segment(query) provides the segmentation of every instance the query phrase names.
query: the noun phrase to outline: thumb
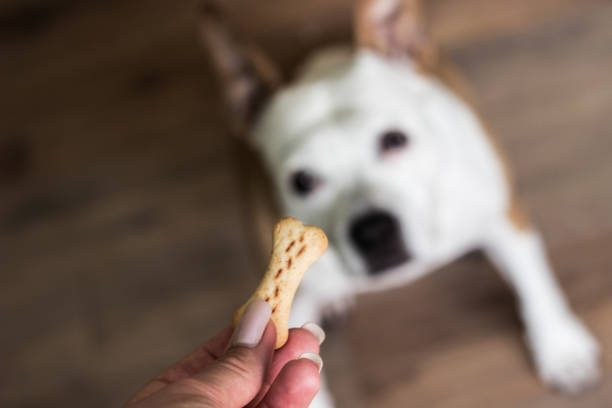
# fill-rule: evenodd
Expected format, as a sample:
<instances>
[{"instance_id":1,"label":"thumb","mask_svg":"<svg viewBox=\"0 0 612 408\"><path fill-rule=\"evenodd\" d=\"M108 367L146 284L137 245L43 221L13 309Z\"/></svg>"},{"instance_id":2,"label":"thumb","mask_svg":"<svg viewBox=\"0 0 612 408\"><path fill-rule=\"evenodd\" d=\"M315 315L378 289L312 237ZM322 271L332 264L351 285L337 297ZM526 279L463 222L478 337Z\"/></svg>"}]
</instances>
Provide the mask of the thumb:
<instances>
[{"instance_id":1,"label":"thumb","mask_svg":"<svg viewBox=\"0 0 612 408\"><path fill-rule=\"evenodd\" d=\"M222 357L192 378L200 384L199 389L210 402L211 406L221 408L241 408L248 404L258 393L264 380L268 365L271 360L276 338L276 331L273 323L269 321L271 313L269 303L260 300L256 300L250 303L233 335L228 349Z\"/></svg>"}]
</instances>

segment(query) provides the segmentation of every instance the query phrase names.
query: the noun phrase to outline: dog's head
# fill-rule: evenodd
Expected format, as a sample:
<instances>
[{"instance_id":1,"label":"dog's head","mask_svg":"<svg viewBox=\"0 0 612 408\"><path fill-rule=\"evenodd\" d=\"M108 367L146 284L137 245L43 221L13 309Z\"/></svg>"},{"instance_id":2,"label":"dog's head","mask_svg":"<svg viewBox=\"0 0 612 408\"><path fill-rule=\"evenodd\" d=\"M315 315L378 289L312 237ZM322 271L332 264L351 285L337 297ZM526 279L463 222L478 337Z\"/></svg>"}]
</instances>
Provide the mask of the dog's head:
<instances>
[{"instance_id":1,"label":"dog's head","mask_svg":"<svg viewBox=\"0 0 612 408\"><path fill-rule=\"evenodd\" d=\"M439 213L438 175L449 159L445 154L451 132L439 118L451 115L448 104L452 97L425 73L435 64L436 54L425 33L418 0L367 0L358 2L355 15L357 51L335 50L320 53L307 64L296 82L282 86L278 74L261 54L239 44L215 17L207 18L203 26L204 36L226 86L226 94L236 116L235 125L246 131L265 159L287 213L324 229L353 273L377 275L413 260L426 257L433 250Z\"/></svg>"}]
</instances>

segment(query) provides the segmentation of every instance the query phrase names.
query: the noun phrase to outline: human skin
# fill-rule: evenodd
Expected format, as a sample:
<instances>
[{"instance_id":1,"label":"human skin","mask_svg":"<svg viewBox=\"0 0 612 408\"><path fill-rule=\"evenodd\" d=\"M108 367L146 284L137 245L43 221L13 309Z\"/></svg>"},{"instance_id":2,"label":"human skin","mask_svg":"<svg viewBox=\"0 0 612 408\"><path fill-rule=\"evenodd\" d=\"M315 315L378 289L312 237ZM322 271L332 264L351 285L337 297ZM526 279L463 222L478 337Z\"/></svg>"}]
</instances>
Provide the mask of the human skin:
<instances>
[{"instance_id":1,"label":"human skin","mask_svg":"<svg viewBox=\"0 0 612 408\"><path fill-rule=\"evenodd\" d=\"M321 360L318 356L320 342L323 338L316 330L301 328L291 329L287 343L275 352L276 329L266 316L269 312L264 305L260 311L251 311L251 324L245 324L234 331L231 327L227 327L186 357L172 366L149 382L127 402L124 408L214 408L239 408L244 407L277 408L306 408L319 389Z\"/></svg>"}]
</instances>

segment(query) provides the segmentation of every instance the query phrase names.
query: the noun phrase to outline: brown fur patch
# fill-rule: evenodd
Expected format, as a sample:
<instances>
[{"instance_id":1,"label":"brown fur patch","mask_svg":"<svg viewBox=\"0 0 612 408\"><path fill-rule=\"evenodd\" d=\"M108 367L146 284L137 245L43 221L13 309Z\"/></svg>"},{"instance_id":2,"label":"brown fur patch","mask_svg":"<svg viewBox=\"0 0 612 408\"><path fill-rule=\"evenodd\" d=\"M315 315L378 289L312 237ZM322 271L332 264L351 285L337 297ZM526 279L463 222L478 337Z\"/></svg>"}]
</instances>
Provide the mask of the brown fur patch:
<instances>
[{"instance_id":1,"label":"brown fur patch","mask_svg":"<svg viewBox=\"0 0 612 408\"><path fill-rule=\"evenodd\" d=\"M522 231L528 230L532 227L531 221L528 214L522 204L514 196L507 213L508 218L516 228Z\"/></svg>"}]
</instances>

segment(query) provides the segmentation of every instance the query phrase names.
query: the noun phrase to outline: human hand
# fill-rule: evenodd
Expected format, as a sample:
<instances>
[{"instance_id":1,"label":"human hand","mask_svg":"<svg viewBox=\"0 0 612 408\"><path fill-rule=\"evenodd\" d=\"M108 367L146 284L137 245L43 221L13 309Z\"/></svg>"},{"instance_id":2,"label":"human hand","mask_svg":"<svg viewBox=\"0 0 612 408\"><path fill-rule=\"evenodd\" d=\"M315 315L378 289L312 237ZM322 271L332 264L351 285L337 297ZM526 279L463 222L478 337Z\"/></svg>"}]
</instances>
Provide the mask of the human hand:
<instances>
[{"instance_id":1,"label":"human hand","mask_svg":"<svg viewBox=\"0 0 612 408\"><path fill-rule=\"evenodd\" d=\"M275 352L276 330L270 319L270 306L264 301L254 301L249 306L235 331L229 326L185 358L148 383L126 404L123 408L172 408L176 407L229 408L255 407L266 408L306 408L317 393L320 383L319 373L323 362L318 355L320 343L324 340L324 332L311 322L298 329L291 329L287 343Z\"/></svg>"}]
</instances>

